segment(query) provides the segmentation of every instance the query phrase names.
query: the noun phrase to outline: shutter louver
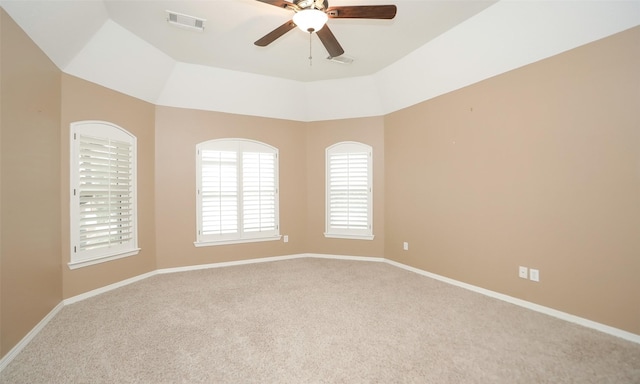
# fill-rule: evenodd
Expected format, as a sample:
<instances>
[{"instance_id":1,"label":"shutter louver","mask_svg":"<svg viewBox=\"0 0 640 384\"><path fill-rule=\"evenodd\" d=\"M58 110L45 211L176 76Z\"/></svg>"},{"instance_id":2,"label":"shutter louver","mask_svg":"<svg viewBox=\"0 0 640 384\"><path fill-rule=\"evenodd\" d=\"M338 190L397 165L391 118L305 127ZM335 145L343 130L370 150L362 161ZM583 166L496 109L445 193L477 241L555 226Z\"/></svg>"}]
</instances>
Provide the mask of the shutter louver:
<instances>
[{"instance_id":1,"label":"shutter louver","mask_svg":"<svg viewBox=\"0 0 640 384\"><path fill-rule=\"evenodd\" d=\"M116 246L132 241L134 237L132 157L132 145L127 142L93 137L85 135L79 135L79 156L78 187L79 209L79 239L78 250L83 251Z\"/></svg>"}]
</instances>

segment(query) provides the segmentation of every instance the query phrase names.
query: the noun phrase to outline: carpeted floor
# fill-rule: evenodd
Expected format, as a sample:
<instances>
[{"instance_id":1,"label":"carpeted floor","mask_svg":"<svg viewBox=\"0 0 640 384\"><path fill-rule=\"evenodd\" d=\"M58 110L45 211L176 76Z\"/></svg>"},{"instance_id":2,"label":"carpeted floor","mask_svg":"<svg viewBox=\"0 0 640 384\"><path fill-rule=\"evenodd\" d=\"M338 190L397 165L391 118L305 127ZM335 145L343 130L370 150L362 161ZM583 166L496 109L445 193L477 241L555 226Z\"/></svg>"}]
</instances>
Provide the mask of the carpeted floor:
<instances>
[{"instance_id":1,"label":"carpeted floor","mask_svg":"<svg viewBox=\"0 0 640 384\"><path fill-rule=\"evenodd\" d=\"M640 383L640 345L481 295L382 263L321 259L297 259L155 276L63 308L0 374L0 383L386 383L528 383Z\"/></svg>"}]
</instances>

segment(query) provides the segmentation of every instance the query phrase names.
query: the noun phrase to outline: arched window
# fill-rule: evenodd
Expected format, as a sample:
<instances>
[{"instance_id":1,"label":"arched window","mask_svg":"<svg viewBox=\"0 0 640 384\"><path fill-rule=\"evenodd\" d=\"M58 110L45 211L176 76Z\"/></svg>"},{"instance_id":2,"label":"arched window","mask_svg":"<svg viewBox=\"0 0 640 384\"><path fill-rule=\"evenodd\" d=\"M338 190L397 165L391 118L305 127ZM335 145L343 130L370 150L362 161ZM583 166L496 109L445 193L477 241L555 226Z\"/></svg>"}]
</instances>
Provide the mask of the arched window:
<instances>
[{"instance_id":1,"label":"arched window","mask_svg":"<svg viewBox=\"0 0 640 384\"><path fill-rule=\"evenodd\" d=\"M69 268L75 268L137 254L139 250L137 243L136 137L117 125L99 121L82 121L71 124L71 143L70 170L71 192L71 254Z\"/></svg>"},{"instance_id":2,"label":"arched window","mask_svg":"<svg viewBox=\"0 0 640 384\"><path fill-rule=\"evenodd\" d=\"M196 146L197 164L197 237L195 245L200 246L256 241L279 240L278 157L278 149L261 142L243 139L218 139L200 143Z\"/></svg>"},{"instance_id":3,"label":"arched window","mask_svg":"<svg viewBox=\"0 0 640 384\"><path fill-rule=\"evenodd\" d=\"M340 142L326 148L326 222L325 237L331 237L373 240L372 215L372 146L356 142Z\"/></svg>"}]
</instances>

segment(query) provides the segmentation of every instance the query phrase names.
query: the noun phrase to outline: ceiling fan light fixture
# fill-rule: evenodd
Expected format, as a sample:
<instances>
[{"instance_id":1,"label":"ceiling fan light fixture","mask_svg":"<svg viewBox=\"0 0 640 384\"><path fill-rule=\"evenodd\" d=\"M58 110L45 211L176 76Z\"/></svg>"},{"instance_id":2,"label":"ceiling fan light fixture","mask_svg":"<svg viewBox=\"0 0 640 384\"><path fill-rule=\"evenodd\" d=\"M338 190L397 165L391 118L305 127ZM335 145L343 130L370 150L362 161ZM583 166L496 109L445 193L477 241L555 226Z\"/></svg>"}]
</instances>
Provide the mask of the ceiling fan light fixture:
<instances>
[{"instance_id":1,"label":"ceiling fan light fixture","mask_svg":"<svg viewBox=\"0 0 640 384\"><path fill-rule=\"evenodd\" d=\"M302 31L307 32L316 32L323 28L328 19L327 14L317 9L305 9L300 11L293 15L293 21Z\"/></svg>"}]
</instances>

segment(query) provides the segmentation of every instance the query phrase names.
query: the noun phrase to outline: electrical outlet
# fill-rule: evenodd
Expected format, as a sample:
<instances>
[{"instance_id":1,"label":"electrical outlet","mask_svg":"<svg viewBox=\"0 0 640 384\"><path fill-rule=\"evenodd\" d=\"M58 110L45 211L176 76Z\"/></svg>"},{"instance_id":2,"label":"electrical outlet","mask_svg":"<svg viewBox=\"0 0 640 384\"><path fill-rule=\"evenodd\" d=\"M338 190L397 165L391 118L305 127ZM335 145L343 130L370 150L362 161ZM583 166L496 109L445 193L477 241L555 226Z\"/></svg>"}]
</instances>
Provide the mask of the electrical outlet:
<instances>
[{"instance_id":1,"label":"electrical outlet","mask_svg":"<svg viewBox=\"0 0 640 384\"><path fill-rule=\"evenodd\" d=\"M284 235L283 238L283 240L286 244L289 240L288 235Z\"/></svg>"},{"instance_id":2,"label":"electrical outlet","mask_svg":"<svg viewBox=\"0 0 640 384\"><path fill-rule=\"evenodd\" d=\"M520 266L519 269L519 277L525 279L529 278L528 277L528 271L527 267Z\"/></svg>"},{"instance_id":3,"label":"electrical outlet","mask_svg":"<svg viewBox=\"0 0 640 384\"><path fill-rule=\"evenodd\" d=\"M535 269L530 269L529 272L529 276L530 280L535 282L539 282L539 270Z\"/></svg>"},{"instance_id":4,"label":"electrical outlet","mask_svg":"<svg viewBox=\"0 0 640 384\"><path fill-rule=\"evenodd\" d=\"M403 242L403 250L407 251L409 249L409 245L408 242Z\"/></svg>"}]
</instances>

